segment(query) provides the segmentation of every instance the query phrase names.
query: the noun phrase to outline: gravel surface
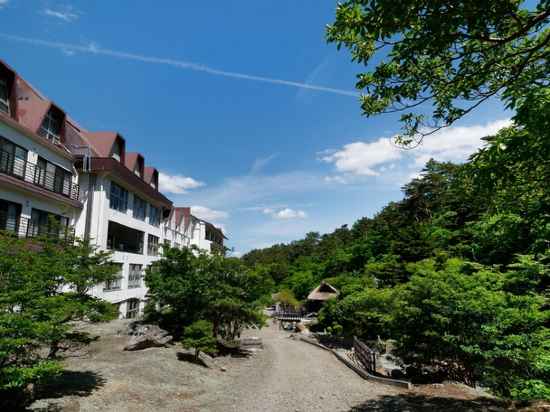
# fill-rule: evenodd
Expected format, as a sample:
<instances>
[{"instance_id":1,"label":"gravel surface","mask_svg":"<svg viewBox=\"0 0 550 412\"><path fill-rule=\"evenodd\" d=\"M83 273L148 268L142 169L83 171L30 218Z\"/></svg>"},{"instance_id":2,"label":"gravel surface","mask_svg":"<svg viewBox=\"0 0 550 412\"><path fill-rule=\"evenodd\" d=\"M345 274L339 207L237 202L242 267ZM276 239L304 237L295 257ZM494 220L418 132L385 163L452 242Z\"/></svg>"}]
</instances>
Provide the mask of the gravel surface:
<instances>
[{"instance_id":1,"label":"gravel surface","mask_svg":"<svg viewBox=\"0 0 550 412\"><path fill-rule=\"evenodd\" d=\"M331 353L301 341L288 338L289 334L272 326L263 329L246 331L244 336L260 336L263 341L263 349L248 357L218 357L214 362L217 367L211 369L181 360L182 347L176 344L166 348L153 348L128 353L122 350L129 337L119 331L126 331L127 322L117 321L108 324L87 327L90 333L99 337L85 352L65 360L66 373L38 390L38 399L30 408L35 411L109 411L124 412L175 411L204 412L256 411L260 412L313 411L423 411L442 410L451 411L502 410L499 404L489 400L489 404L456 387L450 391L443 389L420 388L410 391L364 380L337 360Z\"/></svg>"},{"instance_id":2,"label":"gravel surface","mask_svg":"<svg viewBox=\"0 0 550 412\"><path fill-rule=\"evenodd\" d=\"M306 343L288 338L289 334L272 327L262 329L261 334L265 349L253 358L248 360L239 368L230 372L236 379L223 392L218 401L210 405L206 405L204 410L215 411L349 411L352 406L382 395L393 395L400 393L398 389L365 381L339 361L330 353Z\"/></svg>"}]
</instances>

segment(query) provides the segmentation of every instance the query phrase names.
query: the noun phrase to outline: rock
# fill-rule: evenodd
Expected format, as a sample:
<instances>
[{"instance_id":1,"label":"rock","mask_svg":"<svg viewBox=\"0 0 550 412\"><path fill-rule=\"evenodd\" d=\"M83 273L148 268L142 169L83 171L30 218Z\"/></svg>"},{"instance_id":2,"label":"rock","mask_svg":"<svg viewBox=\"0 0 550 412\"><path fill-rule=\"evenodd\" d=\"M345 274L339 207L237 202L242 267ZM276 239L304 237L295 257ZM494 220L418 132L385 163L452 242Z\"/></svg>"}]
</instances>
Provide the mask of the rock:
<instances>
[{"instance_id":1,"label":"rock","mask_svg":"<svg viewBox=\"0 0 550 412\"><path fill-rule=\"evenodd\" d=\"M167 332L156 325L140 324L137 321L129 325L129 333L131 336L127 344L124 348L125 351L129 351L140 350L152 347L164 347L174 339Z\"/></svg>"},{"instance_id":2,"label":"rock","mask_svg":"<svg viewBox=\"0 0 550 412\"><path fill-rule=\"evenodd\" d=\"M220 370L223 372L227 371L227 369L226 368L222 366L221 368L220 366Z\"/></svg>"},{"instance_id":3,"label":"rock","mask_svg":"<svg viewBox=\"0 0 550 412\"><path fill-rule=\"evenodd\" d=\"M263 348L263 344L261 338L257 337L249 337L245 338L240 339L240 348L245 350L253 348Z\"/></svg>"},{"instance_id":4,"label":"rock","mask_svg":"<svg viewBox=\"0 0 550 412\"><path fill-rule=\"evenodd\" d=\"M203 364L206 367L211 368L215 368L216 366L214 358L203 352L200 352L199 355L199 359Z\"/></svg>"}]
</instances>

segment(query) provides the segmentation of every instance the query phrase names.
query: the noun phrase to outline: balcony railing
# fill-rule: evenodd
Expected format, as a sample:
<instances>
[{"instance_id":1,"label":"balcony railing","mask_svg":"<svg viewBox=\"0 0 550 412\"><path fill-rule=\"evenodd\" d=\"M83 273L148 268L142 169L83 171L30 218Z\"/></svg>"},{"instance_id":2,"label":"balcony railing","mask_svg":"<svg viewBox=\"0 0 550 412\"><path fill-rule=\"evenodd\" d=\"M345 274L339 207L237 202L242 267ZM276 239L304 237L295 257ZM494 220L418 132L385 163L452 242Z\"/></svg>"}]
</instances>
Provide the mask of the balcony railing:
<instances>
[{"instance_id":1,"label":"balcony railing","mask_svg":"<svg viewBox=\"0 0 550 412\"><path fill-rule=\"evenodd\" d=\"M63 174L57 174L53 171L50 171L38 166L37 164L15 156L11 153L0 149L0 172L32 184L46 189L52 192L57 193L73 200L79 200L79 185L73 183Z\"/></svg>"},{"instance_id":2,"label":"balcony railing","mask_svg":"<svg viewBox=\"0 0 550 412\"><path fill-rule=\"evenodd\" d=\"M28 218L21 216L16 217L7 215L4 211L0 211L0 232L23 238L39 238L59 241L63 243L73 243L75 238L75 231L74 227L60 225L55 222L43 223L35 222Z\"/></svg>"}]
</instances>

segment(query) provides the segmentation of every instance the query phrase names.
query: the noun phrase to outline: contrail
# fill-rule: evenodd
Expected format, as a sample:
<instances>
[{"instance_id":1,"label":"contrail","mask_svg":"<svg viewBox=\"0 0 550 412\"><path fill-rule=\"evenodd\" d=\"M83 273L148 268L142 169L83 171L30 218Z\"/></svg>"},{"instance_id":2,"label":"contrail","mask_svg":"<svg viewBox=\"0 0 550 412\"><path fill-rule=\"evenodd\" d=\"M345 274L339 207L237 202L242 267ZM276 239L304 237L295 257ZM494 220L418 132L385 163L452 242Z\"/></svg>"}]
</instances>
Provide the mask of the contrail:
<instances>
[{"instance_id":1,"label":"contrail","mask_svg":"<svg viewBox=\"0 0 550 412\"><path fill-rule=\"evenodd\" d=\"M86 46L75 44L49 41L33 38L24 37L2 33L0 33L0 37L12 41L50 48L74 51L98 55L103 55L121 59L139 61L148 63L172 66L181 69L189 70L207 73L213 75L253 81L289 86L303 89L307 89L354 97L358 97L359 93L352 91L280 79L217 69L202 64L186 61L149 56L102 48L92 43Z\"/></svg>"}]
</instances>

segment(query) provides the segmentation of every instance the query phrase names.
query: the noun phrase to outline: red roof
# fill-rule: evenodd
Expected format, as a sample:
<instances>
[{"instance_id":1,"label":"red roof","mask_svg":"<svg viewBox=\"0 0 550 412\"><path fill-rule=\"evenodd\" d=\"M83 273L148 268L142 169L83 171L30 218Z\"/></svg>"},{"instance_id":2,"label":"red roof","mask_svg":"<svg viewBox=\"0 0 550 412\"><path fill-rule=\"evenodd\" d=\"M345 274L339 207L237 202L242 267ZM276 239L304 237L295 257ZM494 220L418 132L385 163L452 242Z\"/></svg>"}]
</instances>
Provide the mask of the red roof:
<instances>
[{"instance_id":1,"label":"red roof","mask_svg":"<svg viewBox=\"0 0 550 412\"><path fill-rule=\"evenodd\" d=\"M134 171L136 167L136 162L139 168L140 167L143 167L144 163L144 158L140 153L134 152L128 152L130 153L126 153L125 164L128 169L132 171ZM141 170L142 172L144 171L140 168L140 172Z\"/></svg>"}]
</instances>

